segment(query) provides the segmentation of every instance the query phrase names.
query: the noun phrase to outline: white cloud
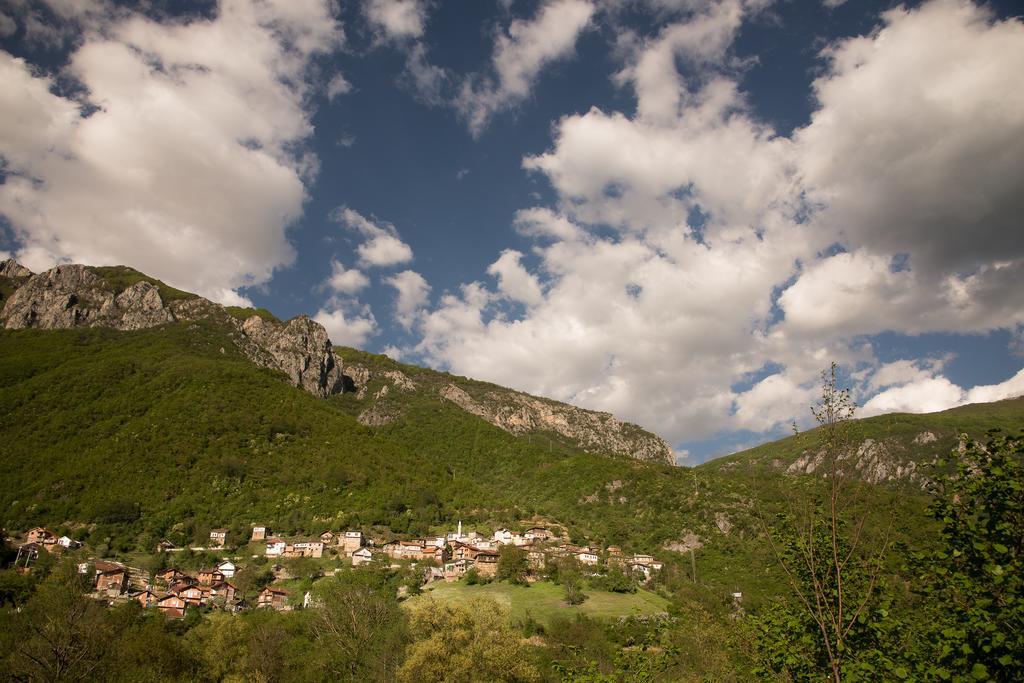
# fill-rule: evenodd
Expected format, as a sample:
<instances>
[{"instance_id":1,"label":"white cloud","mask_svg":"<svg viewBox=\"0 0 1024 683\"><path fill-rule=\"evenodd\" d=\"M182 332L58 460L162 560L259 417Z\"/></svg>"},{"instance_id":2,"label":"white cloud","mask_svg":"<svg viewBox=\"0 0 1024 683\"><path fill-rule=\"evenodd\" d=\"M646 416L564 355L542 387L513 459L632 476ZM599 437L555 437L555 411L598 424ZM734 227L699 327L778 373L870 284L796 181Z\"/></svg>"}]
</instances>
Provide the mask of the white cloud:
<instances>
[{"instance_id":1,"label":"white cloud","mask_svg":"<svg viewBox=\"0 0 1024 683\"><path fill-rule=\"evenodd\" d=\"M405 263L413 259L412 249L400 239L394 226L388 223L377 223L365 217L349 207L343 206L334 210L331 215L332 219L361 234L366 238L356 249L360 262L368 266L386 267Z\"/></svg>"},{"instance_id":2,"label":"white cloud","mask_svg":"<svg viewBox=\"0 0 1024 683\"><path fill-rule=\"evenodd\" d=\"M538 280L526 270L521 263L522 253L514 250L504 250L497 261L490 265L487 272L498 278L498 290L509 299L530 306L540 305L544 299Z\"/></svg>"},{"instance_id":3,"label":"white cloud","mask_svg":"<svg viewBox=\"0 0 1024 683\"><path fill-rule=\"evenodd\" d=\"M749 390L736 397L736 409L733 423L736 428L745 429L757 432L765 432L794 421L796 416L805 417L820 392L815 383L798 384L784 374L774 374L760 381Z\"/></svg>"},{"instance_id":4,"label":"white cloud","mask_svg":"<svg viewBox=\"0 0 1024 683\"><path fill-rule=\"evenodd\" d=\"M226 301L232 289L268 282L275 268L290 264L295 256L284 229L301 215L306 192L304 181L317 164L304 145L312 133L304 76L312 56L334 50L344 38L325 2L258 2L223 0L214 18L164 24L126 11L93 13L88 5L55 5L66 26L75 27L78 43L64 72L86 87L88 101L99 108L86 117L78 116L79 103L50 93L52 81L6 53L0 53L5 87L0 99L0 152L6 160L8 176L0 189L0 211L9 220L19 245L17 256L36 270L64 261L110 264L126 263L183 288Z\"/></svg>"},{"instance_id":5,"label":"white cloud","mask_svg":"<svg viewBox=\"0 0 1024 683\"><path fill-rule=\"evenodd\" d=\"M340 261L332 259L331 264L332 268L332 272L330 276L324 284L336 293L348 295L354 295L369 285L369 280L362 272L357 269L347 269Z\"/></svg>"},{"instance_id":6,"label":"white cloud","mask_svg":"<svg viewBox=\"0 0 1024 683\"><path fill-rule=\"evenodd\" d=\"M1024 304L1018 294L1024 274L1024 243L1017 239L1022 194L1010 190L1024 165L1024 72L1016 68L1024 43L1021 21L993 22L985 10L965 1L942 0L886 13L879 31L829 46L826 68L814 86L820 102L808 127L782 137L752 114L735 77L729 47L748 16L765 4L727 1L719 3L660 3L683 17L650 38L626 38L619 83L633 87L638 104L633 115L592 109L557 121L552 148L522 163L549 181L558 198L554 206L523 209L515 217L518 232L536 239L533 251L541 265L527 273L515 252L505 252L488 271L500 277L496 288L471 281L423 315L417 353L452 370L613 413L654 429L673 442L740 428L765 431L806 417L817 390L817 374L832 361L861 369L868 411L954 406L971 394L942 377L942 358L883 365L860 336L877 332L981 331L1024 324ZM769 365L782 368L744 392L730 388ZM511 320L499 301L508 297L531 301L525 313ZM1004 383L974 396L1000 396L1015 387Z\"/></svg>"},{"instance_id":7,"label":"white cloud","mask_svg":"<svg viewBox=\"0 0 1024 683\"><path fill-rule=\"evenodd\" d=\"M376 321L369 307L349 303L329 302L328 306L320 309L312 318L324 326L333 344L345 346L363 347L368 339L379 332Z\"/></svg>"},{"instance_id":8,"label":"white cloud","mask_svg":"<svg viewBox=\"0 0 1024 683\"><path fill-rule=\"evenodd\" d=\"M424 34L427 15L427 3L422 0L365 0L363 6L363 14L382 40L403 40L419 38Z\"/></svg>"},{"instance_id":9,"label":"white cloud","mask_svg":"<svg viewBox=\"0 0 1024 683\"><path fill-rule=\"evenodd\" d=\"M422 275L414 271L406 270L385 279L385 283L395 288L397 295L395 306L395 319L407 330L411 330L429 300L429 295L431 288Z\"/></svg>"},{"instance_id":10,"label":"white cloud","mask_svg":"<svg viewBox=\"0 0 1024 683\"><path fill-rule=\"evenodd\" d=\"M338 73L332 77L327 86L326 93L328 100L332 101L339 96L351 93L353 88L350 82L345 78L343 74Z\"/></svg>"},{"instance_id":11,"label":"white cloud","mask_svg":"<svg viewBox=\"0 0 1024 683\"><path fill-rule=\"evenodd\" d=\"M860 415L865 417L892 412L926 413L940 411L966 404L997 401L1024 395L1024 369L1004 382L992 385L982 385L967 389L962 388L941 375L926 377L917 377L898 386L892 387L875 395L863 406Z\"/></svg>"},{"instance_id":12,"label":"white cloud","mask_svg":"<svg viewBox=\"0 0 1024 683\"><path fill-rule=\"evenodd\" d=\"M974 387L966 392L964 403L974 403L989 402L1018 397L1024 395L1024 368L1011 378L1001 383L993 385L982 385Z\"/></svg>"},{"instance_id":13,"label":"white cloud","mask_svg":"<svg viewBox=\"0 0 1024 683\"><path fill-rule=\"evenodd\" d=\"M550 63L567 56L573 51L578 36L588 25L596 8L587 0L547 0L531 20L514 19L507 29L497 36L492 57L493 77L473 77L464 82L455 104L466 120L473 135L479 135L493 114L511 107L526 98L543 68Z\"/></svg>"}]
</instances>

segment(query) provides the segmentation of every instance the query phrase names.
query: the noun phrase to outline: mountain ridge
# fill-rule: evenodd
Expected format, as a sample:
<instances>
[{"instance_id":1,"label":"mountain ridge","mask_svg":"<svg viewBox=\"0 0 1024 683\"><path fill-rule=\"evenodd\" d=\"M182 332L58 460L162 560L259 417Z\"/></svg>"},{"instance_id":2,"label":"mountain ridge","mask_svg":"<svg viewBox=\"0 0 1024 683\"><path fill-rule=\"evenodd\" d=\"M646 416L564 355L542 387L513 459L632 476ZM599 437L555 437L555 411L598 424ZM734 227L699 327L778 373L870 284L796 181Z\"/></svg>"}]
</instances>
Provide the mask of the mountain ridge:
<instances>
[{"instance_id":1,"label":"mountain ridge","mask_svg":"<svg viewBox=\"0 0 1024 683\"><path fill-rule=\"evenodd\" d=\"M0 265L0 293L3 301L0 322L6 329L68 329L80 327L105 327L122 331L140 330L177 322L193 323L206 318L230 329L232 340L246 358L260 366L286 373L292 384L322 398L352 390L365 397L358 383L369 380L368 368L356 365L347 376L324 327L304 314L283 322L265 310L222 306L197 295L177 289L126 266L96 267L78 264L60 265L36 275L10 258ZM674 464L671 447L660 437L605 413L600 413L496 386L486 399L471 397L464 387L453 383L436 393L440 400L446 400L512 434L520 435L535 431L553 432L592 452L608 452L646 461ZM362 411L361 423L381 427L396 416L387 412L381 400L390 388L373 397L373 404ZM483 384L459 377L458 384L474 387Z\"/></svg>"}]
</instances>

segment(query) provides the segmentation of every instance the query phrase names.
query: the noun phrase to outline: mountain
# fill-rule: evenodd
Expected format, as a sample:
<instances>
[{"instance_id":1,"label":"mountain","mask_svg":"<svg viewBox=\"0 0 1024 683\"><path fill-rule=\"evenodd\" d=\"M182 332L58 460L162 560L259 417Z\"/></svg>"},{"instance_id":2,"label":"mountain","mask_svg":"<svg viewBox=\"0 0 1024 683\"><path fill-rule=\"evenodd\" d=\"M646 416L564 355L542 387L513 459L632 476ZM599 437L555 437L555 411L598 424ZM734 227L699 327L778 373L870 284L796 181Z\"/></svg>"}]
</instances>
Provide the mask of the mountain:
<instances>
[{"instance_id":1,"label":"mountain","mask_svg":"<svg viewBox=\"0 0 1024 683\"><path fill-rule=\"evenodd\" d=\"M233 540L246 536L251 523L265 523L283 534L314 534L326 529L359 528L378 536L437 533L462 521L469 527L525 526L540 521L564 525L575 541L620 546L627 552L653 552L666 561L667 575L686 582L695 566L702 590L717 596L740 590L748 607L777 594L784 582L763 540L764 520L785 509L791 498L813 491L816 479L788 466L813 449L814 432L690 469L667 464L667 446L657 437L613 418L493 385L396 362L386 357L330 345L321 327L303 316L283 323L266 311L224 308L126 268L64 266L33 276L8 261L0 269L3 304L0 320L0 456L5 464L5 486L0 489L0 526L18 530L46 524L114 557L150 548L163 537L179 545L204 542L211 527L227 527ZM898 486L868 486L869 505L894 509L894 536L911 547L926 541L923 494L916 482L905 491ZM950 435L968 422L941 416L889 416L862 421L863 425L905 424L908 439L933 432L935 453L956 443ZM1011 402L976 414L968 431L979 433L989 426L1024 424L1022 405ZM889 447L881 431L863 433ZM914 461L922 469L930 454Z\"/></svg>"},{"instance_id":2,"label":"mountain","mask_svg":"<svg viewBox=\"0 0 1024 683\"><path fill-rule=\"evenodd\" d=\"M379 426L398 416L393 401L386 398L390 387L402 391L428 391L435 399L447 401L511 433L550 432L588 451L629 455L639 460L672 463L672 450L661 438L605 413L597 413L479 382L451 377L442 382L438 373L392 363L355 364L345 376L324 328L304 315L283 323L267 311L220 306L198 296L175 289L128 267L93 267L81 265L61 265L37 275L10 259L0 264L0 291L4 296L0 322L8 329L66 329L83 327L139 330L177 322L211 321L227 330L233 344L244 356L260 366L283 371L294 385L324 397L349 389L363 400L371 381L387 383L375 388L359 418L364 425ZM410 371L418 377L418 383L408 379Z\"/></svg>"},{"instance_id":3,"label":"mountain","mask_svg":"<svg viewBox=\"0 0 1024 683\"><path fill-rule=\"evenodd\" d=\"M853 460L853 472L862 480L872 484L889 484L903 488L923 488L928 484L930 467L953 450L964 451L968 440L984 442L987 430L1000 429L1008 433L1019 433L1024 423L1024 396L996 402L962 406L940 412L923 414L893 413L852 421L850 435L854 447L846 456ZM710 461L698 467L699 471L719 474L742 473L746 476L767 476L773 474L797 475L802 474L821 475L824 458L821 427Z\"/></svg>"}]
</instances>

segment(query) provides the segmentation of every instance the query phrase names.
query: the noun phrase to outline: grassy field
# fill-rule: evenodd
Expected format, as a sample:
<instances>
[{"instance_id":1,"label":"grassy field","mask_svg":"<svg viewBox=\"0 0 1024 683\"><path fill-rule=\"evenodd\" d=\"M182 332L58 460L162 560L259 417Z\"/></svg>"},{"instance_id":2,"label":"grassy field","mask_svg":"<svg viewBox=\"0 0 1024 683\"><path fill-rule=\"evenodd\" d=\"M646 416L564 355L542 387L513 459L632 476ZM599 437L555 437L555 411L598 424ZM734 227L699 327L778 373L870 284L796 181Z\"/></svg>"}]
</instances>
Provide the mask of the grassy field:
<instances>
[{"instance_id":1,"label":"grassy field","mask_svg":"<svg viewBox=\"0 0 1024 683\"><path fill-rule=\"evenodd\" d=\"M495 582L485 585L470 586L461 582L453 583L438 582L428 587L422 595L411 598L405 605L414 606L428 600L464 604L475 598L491 599L510 610L512 619L520 619L529 616L543 623L549 623L555 616L581 613L591 617L612 618L663 613L667 610L668 601L656 594L641 589L634 594L623 594L592 590L585 591L588 598L582 605L570 606L564 602L562 587L549 582L538 582L526 587Z\"/></svg>"}]
</instances>

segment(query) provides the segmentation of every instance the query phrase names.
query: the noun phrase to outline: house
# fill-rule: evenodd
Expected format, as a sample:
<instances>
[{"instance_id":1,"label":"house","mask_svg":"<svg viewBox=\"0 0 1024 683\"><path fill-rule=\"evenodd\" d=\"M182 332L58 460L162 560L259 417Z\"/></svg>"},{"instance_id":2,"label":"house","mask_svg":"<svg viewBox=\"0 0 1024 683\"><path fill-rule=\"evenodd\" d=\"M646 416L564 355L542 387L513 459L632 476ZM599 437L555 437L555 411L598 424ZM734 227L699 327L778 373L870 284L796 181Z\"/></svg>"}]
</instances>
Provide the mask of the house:
<instances>
[{"instance_id":1,"label":"house","mask_svg":"<svg viewBox=\"0 0 1024 683\"><path fill-rule=\"evenodd\" d=\"M591 566L597 565L599 561L599 558L597 554L588 549L576 554L577 558L581 564Z\"/></svg>"},{"instance_id":2,"label":"house","mask_svg":"<svg viewBox=\"0 0 1024 683\"><path fill-rule=\"evenodd\" d=\"M236 572L237 568L235 564L229 560L226 559L218 564L217 568L222 574L225 579L233 578Z\"/></svg>"},{"instance_id":3,"label":"house","mask_svg":"<svg viewBox=\"0 0 1024 683\"><path fill-rule=\"evenodd\" d=\"M199 584L206 586L209 586L217 582L221 582L225 579L225 575L218 569L214 568L200 570L198 577Z\"/></svg>"},{"instance_id":4,"label":"house","mask_svg":"<svg viewBox=\"0 0 1024 683\"><path fill-rule=\"evenodd\" d=\"M134 594L132 598L140 603L145 608L155 607L159 600L159 596L149 588L148 588Z\"/></svg>"},{"instance_id":5,"label":"house","mask_svg":"<svg viewBox=\"0 0 1024 683\"><path fill-rule=\"evenodd\" d=\"M500 544L511 544L512 542L513 532L507 529L503 528L494 532L492 539Z\"/></svg>"},{"instance_id":6,"label":"house","mask_svg":"<svg viewBox=\"0 0 1024 683\"><path fill-rule=\"evenodd\" d=\"M330 545L334 540L336 536L332 531L328 530L320 534L320 539L324 545Z\"/></svg>"},{"instance_id":7,"label":"house","mask_svg":"<svg viewBox=\"0 0 1024 683\"><path fill-rule=\"evenodd\" d=\"M157 609L161 611L165 616L179 618L184 616L186 607L186 601L177 595L168 595L158 600L156 605Z\"/></svg>"},{"instance_id":8,"label":"house","mask_svg":"<svg viewBox=\"0 0 1024 683\"><path fill-rule=\"evenodd\" d=\"M470 560L455 560L444 565L443 570L443 576L446 581L455 581L465 574L465 573L474 563Z\"/></svg>"},{"instance_id":9,"label":"house","mask_svg":"<svg viewBox=\"0 0 1024 683\"><path fill-rule=\"evenodd\" d=\"M163 539L157 544L156 549L156 553L171 552L177 550L177 546L172 543L166 539Z\"/></svg>"},{"instance_id":10,"label":"house","mask_svg":"<svg viewBox=\"0 0 1024 683\"><path fill-rule=\"evenodd\" d=\"M448 554L444 547L437 547L432 545L428 545L421 548L418 560L432 560L438 563L439 565L444 563L448 559Z\"/></svg>"},{"instance_id":11,"label":"house","mask_svg":"<svg viewBox=\"0 0 1024 683\"><path fill-rule=\"evenodd\" d=\"M235 586L229 582L224 581L213 584L210 588L210 601L226 608L234 603L237 590Z\"/></svg>"},{"instance_id":12,"label":"house","mask_svg":"<svg viewBox=\"0 0 1024 683\"><path fill-rule=\"evenodd\" d=\"M352 559L352 566L360 566L372 561L372 553L366 548L360 548L351 554Z\"/></svg>"},{"instance_id":13,"label":"house","mask_svg":"<svg viewBox=\"0 0 1024 683\"><path fill-rule=\"evenodd\" d=\"M315 541L309 540L307 541L298 541L286 547L284 555L290 557L306 557L321 558L323 553L324 543L320 541Z\"/></svg>"},{"instance_id":14,"label":"house","mask_svg":"<svg viewBox=\"0 0 1024 683\"><path fill-rule=\"evenodd\" d=\"M45 528L41 527L37 527L28 531L26 535L26 543L38 543L42 545L53 545L56 541L56 537L52 532Z\"/></svg>"},{"instance_id":15,"label":"house","mask_svg":"<svg viewBox=\"0 0 1024 683\"><path fill-rule=\"evenodd\" d=\"M287 544L284 540L277 538L271 538L266 540L266 546L265 555L268 557L273 557L282 556L287 548Z\"/></svg>"},{"instance_id":16,"label":"house","mask_svg":"<svg viewBox=\"0 0 1024 683\"><path fill-rule=\"evenodd\" d=\"M71 550L79 548L82 546L82 543L67 536L62 536L56 540L57 546L67 549Z\"/></svg>"},{"instance_id":17,"label":"house","mask_svg":"<svg viewBox=\"0 0 1024 683\"><path fill-rule=\"evenodd\" d=\"M481 551L476 556L474 562L474 566L480 576L495 576L497 573L497 568L500 557L499 553L491 551Z\"/></svg>"},{"instance_id":18,"label":"house","mask_svg":"<svg viewBox=\"0 0 1024 683\"><path fill-rule=\"evenodd\" d=\"M43 547L40 543L34 542L28 542L19 547L15 561L14 567L27 570L32 566L38 558L39 554Z\"/></svg>"},{"instance_id":19,"label":"house","mask_svg":"<svg viewBox=\"0 0 1024 683\"><path fill-rule=\"evenodd\" d=\"M287 590L274 588L268 586L261 591L258 597L257 607L264 608L271 608L280 611L284 611L288 609L287 600L288 594Z\"/></svg>"},{"instance_id":20,"label":"house","mask_svg":"<svg viewBox=\"0 0 1024 683\"><path fill-rule=\"evenodd\" d=\"M546 541L550 539L551 535L547 528L542 526L535 526L525 531L523 535L527 540L542 541Z\"/></svg>"},{"instance_id":21,"label":"house","mask_svg":"<svg viewBox=\"0 0 1024 683\"><path fill-rule=\"evenodd\" d=\"M457 542L453 544L452 558L456 560L474 560L481 550L471 545Z\"/></svg>"},{"instance_id":22,"label":"house","mask_svg":"<svg viewBox=\"0 0 1024 683\"><path fill-rule=\"evenodd\" d=\"M226 545L228 530L226 529L212 529L209 535L211 547L223 547Z\"/></svg>"},{"instance_id":23,"label":"house","mask_svg":"<svg viewBox=\"0 0 1024 683\"><path fill-rule=\"evenodd\" d=\"M184 582L190 584L195 581L188 575L175 568L169 568L156 573L155 578L156 581L168 586L174 584Z\"/></svg>"},{"instance_id":24,"label":"house","mask_svg":"<svg viewBox=\"0 0 1024 683\"><path fill-rule=\"evenodd\" d=\"M209 600L211 596L211 590L209 586L191 586L177 593L178 597L182 598L188 606L200 606L206 604Z\"/></svg>"},{"instance_id":25,"label":"house","mask_svg":"<svg viewBox=\"0 0 1024 683\"><path fill-rule=\"evenodd\" d=\"M634 554L632 561L633 563L638 564L645 566L650 566L654 561L653 556L644 554Z\"/></svg>"},{"instance_id":26,"label":"house","mask_svg":"<svg viewBox=\"0 0 1024 683\"><path fill-rule=\"evenodd\" d=\"M129 576L125 567L116 563L97 561L95 564L96 573L95 582L95 588L97 593L105 593L111 597L116 597L124 593L127 589Z\"/></svg>"},{"instance_id":27,"label":"house","mask_svg":"<svg viewBox=\"0 0 1024 683\"><path fill-rule=\"evenodd\" d=\"M353 553L364 545L364 541L362 533L359 531L346 531L340 540L343 552L347 554Z\"/></svg>"},{"instance_id":28,"label":"house","mask_svg":"<svg viewBox=\"0 0 1024 683\"><path fill-rule=\"evenodd\" d=\"M259 525L253 527L252 531L251 540L254 541L258 541L266 539L270 532L267 526Z\"/></svg>"}]
</instances>

